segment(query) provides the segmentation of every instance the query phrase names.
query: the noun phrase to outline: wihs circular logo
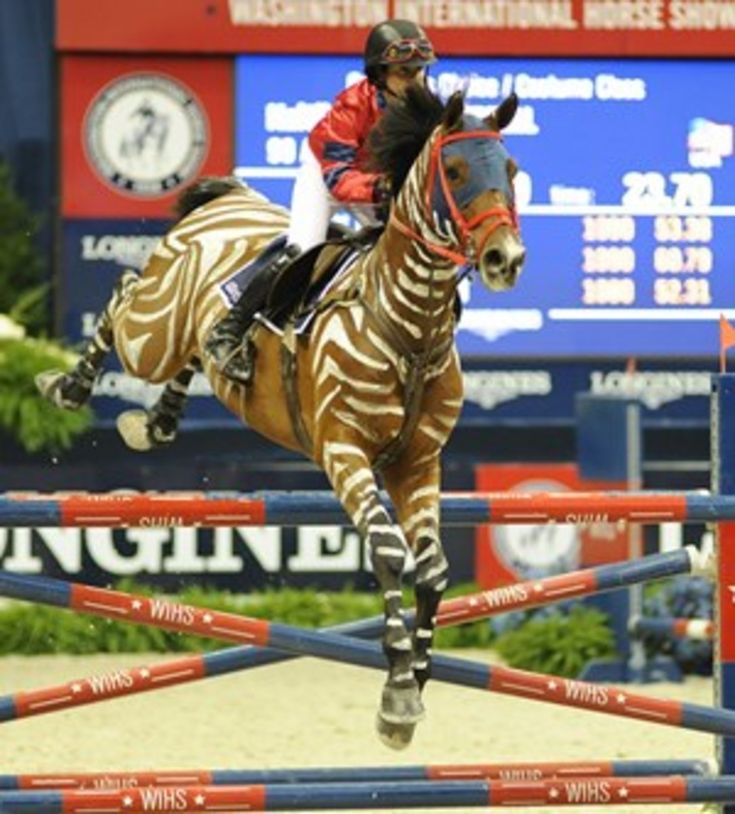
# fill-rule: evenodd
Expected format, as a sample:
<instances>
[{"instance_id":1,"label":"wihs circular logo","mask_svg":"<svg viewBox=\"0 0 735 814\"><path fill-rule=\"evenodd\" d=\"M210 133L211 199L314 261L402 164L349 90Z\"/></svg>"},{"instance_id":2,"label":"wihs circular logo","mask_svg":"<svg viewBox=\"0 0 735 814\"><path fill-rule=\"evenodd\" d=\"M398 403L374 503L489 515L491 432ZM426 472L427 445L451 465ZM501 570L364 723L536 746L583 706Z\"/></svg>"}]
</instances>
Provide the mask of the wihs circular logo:
<instances>
[{"instance_id":1,"label":"wihs circular logo","mask_svg":"<svg viewBox=\"0 0 735 814\"><path fill-rule=\"evenodd\" d=\"M152 197L166 195L195 176L208 152L208 123L205 111L190 89L172 78L156 74L137 73L119 78L103 88L90 105L85 121L85 144L88 157L96 172L108 183L123 192L142 197Z\"/></svg>"}]
</instances>

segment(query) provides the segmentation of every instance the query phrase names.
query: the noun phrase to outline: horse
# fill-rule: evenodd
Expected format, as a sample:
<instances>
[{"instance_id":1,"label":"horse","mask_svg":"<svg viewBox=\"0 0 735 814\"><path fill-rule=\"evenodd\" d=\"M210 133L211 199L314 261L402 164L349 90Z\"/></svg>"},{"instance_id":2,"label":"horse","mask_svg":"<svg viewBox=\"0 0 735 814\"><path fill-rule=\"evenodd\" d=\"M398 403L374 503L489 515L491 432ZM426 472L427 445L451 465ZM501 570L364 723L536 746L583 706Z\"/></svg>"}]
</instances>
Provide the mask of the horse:
<instances>
[{"instance_id":1,"label":"horse","mask_svg":"<svg viewBox=\"0 0 735 814\"><path fill-rule=\"evenodd\" d=\"M495 292L510 289L518 280L525 258L513 197L514 164L500 135L517 111L518 99L510 95L484 120L466 112L461 92L444 102L426 89L416 88L387 108L371 139L375 168L389 175L394 193L387 225L371 249L359 251L310 310L308 329L297 333L291 320L282 331L268 321L258 322L250 337L256 350L253 380L246 385L226 379L202 350L211 326L226 313L224 286L288 227L288 213L247 186L208 181L193 185L184 195L182 217L162 238L141 275L124 273L98 323L98 329L74 373L47 372L37 384L61 406L76 406L68 391L80 386L86 399L105 355L113 345L128 373L153 383L177 381L173 394L184 394L197 357L218 399L253 429L282 446L308 455L326 474L333 489L368 547L384 604L383 646L388 666L376 720L377 733L388 746L404 749L425 712L421 694L430 674L435 615L448 579L448 564L440 540L440 455L458 419L463 401L460 361L455 343L455 299L462 268L476 268L484 285ZM411 634L404 622L401 585L409 548L415 559L415 620ZM395 510L395 523L378 489L380 477Z\"/></svg>"}]
</instances>

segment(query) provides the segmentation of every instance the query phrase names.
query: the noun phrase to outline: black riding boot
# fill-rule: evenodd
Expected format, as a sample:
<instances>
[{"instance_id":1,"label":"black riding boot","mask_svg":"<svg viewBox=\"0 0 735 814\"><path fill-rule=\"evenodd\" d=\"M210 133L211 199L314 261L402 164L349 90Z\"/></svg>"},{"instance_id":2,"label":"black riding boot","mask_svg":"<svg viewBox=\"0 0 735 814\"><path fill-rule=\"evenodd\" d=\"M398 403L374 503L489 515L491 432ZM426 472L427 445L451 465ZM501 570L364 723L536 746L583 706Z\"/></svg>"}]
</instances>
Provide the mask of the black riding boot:
<instances>
[{"instance_id":1,"label":"black riding boot","mask_svg":"<svg viewBox=\"0 0 735 814\"><path fill-rule=\"evenodd\" d=\"M226 316L213 326L205 342L203 350L213 361L217 369L228 378L243 384L249 383L253 372L253 355L247 352L245 336L257 312L261 311L266 304L273 282L280 273L301 251L295 246L288 246L254 275L242 292L239 299Z\"/></svg>"}]
</instances>

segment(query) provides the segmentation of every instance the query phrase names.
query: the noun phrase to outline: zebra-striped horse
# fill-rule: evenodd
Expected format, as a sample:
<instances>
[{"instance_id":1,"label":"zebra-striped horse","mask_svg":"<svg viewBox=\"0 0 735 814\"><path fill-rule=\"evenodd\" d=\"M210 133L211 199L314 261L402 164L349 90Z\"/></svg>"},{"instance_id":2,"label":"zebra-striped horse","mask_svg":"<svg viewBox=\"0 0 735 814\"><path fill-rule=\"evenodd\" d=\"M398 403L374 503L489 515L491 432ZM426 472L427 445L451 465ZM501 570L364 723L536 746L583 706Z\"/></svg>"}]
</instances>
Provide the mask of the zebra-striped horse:
<instances>
[{"instance_id":1,"label":"zebra-striped horse","mask_svg":"<svg viewBox=\"0 0 735 814\"><path fill-rule=\"evenodd\" d=\"M281 333L260 322L251 336L256 348L254 377L248 386L225 379L202 351L211 327L227 310L221 287L287 227L287 213L246 187L199 194L198 204L162 238L141 276L125 274L99 323L100 329L78 369L76 383L89 387L111 343L129 373L153 383L180 379L179 396L193 372L189 361L198 357L217 397L249 426L282 446L303 452L323 468L342 504L369 546L375 574L383 593L386 624L383 642L389 668L377 718L380 737L395 749L407 745L424 710L420 693L429 676L435 611L447 583L448 566L440 540L440 454L460 414L463 398L460 364L454 341L456 291L460 266L475 265L484 284L497 292L514 286L526 255L518 231L512 189L515 167L499 135L517 111L517 98L509 97L485 121L465 113L461 93L443 104L425 89L417 89L386 111L372 140L376 168L390 175L395 193L389 221L377 244L343 273L318 307L307 334ZM416 619L412 636L404 624L401 593L402 576L409 547L415 556ZM376 472L380 472L399 521L395 525L379 494ZM292 358L293 375L282 376L282 355ZM68 376L55 383L56 399L70 381Z\"/></svg>"}]
</instances>

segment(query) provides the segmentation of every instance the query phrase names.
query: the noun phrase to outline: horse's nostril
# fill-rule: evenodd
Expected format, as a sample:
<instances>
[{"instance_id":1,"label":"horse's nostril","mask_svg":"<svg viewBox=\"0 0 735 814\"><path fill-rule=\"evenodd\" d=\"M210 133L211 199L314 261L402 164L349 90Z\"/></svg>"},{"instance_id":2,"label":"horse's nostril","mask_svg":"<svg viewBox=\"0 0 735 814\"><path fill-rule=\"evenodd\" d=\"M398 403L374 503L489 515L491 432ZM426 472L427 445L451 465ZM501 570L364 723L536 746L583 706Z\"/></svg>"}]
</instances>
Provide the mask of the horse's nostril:
<instances>
[{"instance_id":1,"label":"horse's nostril","mask_svg":"<svg viewBox=\"0 0 735 814\"><path fill-rule=\"evenodd\" d=\"M504 254L498 248L493 248L484 253L483 260L483 264L486 269L501 269L505 264Z\"/></svg>"}]
</instances>

